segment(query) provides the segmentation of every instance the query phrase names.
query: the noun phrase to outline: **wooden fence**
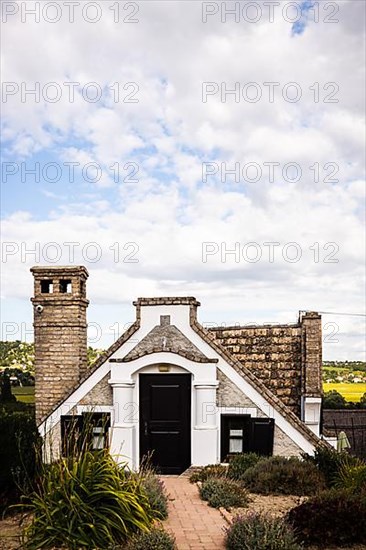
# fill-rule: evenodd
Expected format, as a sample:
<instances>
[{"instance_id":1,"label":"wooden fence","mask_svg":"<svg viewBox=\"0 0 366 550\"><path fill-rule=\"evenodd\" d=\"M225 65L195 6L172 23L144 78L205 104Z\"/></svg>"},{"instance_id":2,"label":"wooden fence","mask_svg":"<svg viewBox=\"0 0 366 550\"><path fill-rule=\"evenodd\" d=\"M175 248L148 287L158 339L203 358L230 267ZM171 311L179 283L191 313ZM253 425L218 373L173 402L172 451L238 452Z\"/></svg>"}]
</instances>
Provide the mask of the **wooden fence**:
<instances>
[{"instance_id":1,"label":"wooden fence","mask_svg":"<svg viewBox=\"0 0 366 550\"><path fill-rule=\"evenodd\" d=\"M366 409L360 409L351 410L343 409L325 409L323 412L323 427L329 434L338 437L339 431L344 431L347 435L351 446L350 453L361 458L366 458Z\"/></svg>"}]
</instances>

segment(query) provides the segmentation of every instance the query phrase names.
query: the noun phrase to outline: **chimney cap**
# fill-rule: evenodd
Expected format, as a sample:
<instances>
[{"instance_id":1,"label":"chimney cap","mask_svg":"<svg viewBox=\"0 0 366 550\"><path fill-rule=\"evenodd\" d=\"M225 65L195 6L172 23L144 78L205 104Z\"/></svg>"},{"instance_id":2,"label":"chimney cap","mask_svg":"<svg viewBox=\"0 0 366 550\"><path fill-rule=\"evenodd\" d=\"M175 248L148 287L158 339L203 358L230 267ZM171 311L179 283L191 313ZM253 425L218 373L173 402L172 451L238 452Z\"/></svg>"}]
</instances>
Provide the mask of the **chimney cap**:
<instances>
[{"instance_id":1,"label":"chimney cap","mask_svg":"<svg viewBox=\"0 0 366 550\"><path fill-rule=\"evenodd\" d=\"M89 275L88 271L85 266L79 265L58 266L54 266L34 266L29 270L36 276L52 276L50 275L59 276L64 275L68 276L73 275L79 275L84 274L85 277L88 277Z\"/></svg>"}]
</instances>

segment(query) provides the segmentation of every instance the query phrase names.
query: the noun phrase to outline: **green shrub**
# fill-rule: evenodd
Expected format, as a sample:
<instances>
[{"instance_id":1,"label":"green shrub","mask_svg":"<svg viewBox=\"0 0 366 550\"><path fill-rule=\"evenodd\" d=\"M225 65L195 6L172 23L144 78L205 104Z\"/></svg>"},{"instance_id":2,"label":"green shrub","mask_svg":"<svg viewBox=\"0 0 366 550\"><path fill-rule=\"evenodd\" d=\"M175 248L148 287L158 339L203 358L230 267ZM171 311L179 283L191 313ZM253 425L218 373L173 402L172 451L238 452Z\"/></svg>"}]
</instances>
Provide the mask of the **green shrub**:
<instances>
[{"instance_id":1,"label":"green shrub","mask_svg":"<svg viewBox=\"0 0 366 550\"><path fill-rule=\"evenodd\" d=\"M256 465L246 470L243 475L243 481L246 487L251 491L256 493L267 494L308 495L314 494L325 487L325 482L323 477L314 464L299 459L294 457L288 458L276 456L264 460L260 460Z\"/></svg>"},{"instance_id":2,"label":"green shrub","mask_svg":"<svg viewBox=\"0 0 366 550\"><path fill-rule=\"evenodd\" d=\"M225 478L210 478L204 482L200 488L200 494L202 499L208 501L209 505L215 508L223 507L225 508L229 508L233 506L242 507L246 507L249 502L248 494L245 488L238 482Z\"/></svg>"},{"instance_id":3,"label":"green shrub","mask_svg":"<svg viewBox=\"0 0 366 550\"><path fill-rule=\"evenodd\" d=\"M151 471L146 473L144 471L142 474L142 484L146 494L148 498L149 504L155 515L160 519L166 519L168 515L168 511L167 498L164 487L164 483Z\"/></svg>"},{"instance_id":4,"label":"green shrub","mask_svg":"<svg viewBox=\"0 0 366 550\"><path fill-rule=\"evenodd\" d=\"M15 403L15 407L2 406L0 410L0 508L1 513L8 505L19 501L21 491L27 491L29 486L32 484L36 468L37 447L40 441L34 417L34 410L21 404Z\"/></svg>"},{"instance_id":5,"label":"green shrub","mask_svg":"<svg viewBox=\"0 0 366 550\"><path fill-rule=\"evenodd\" d=\"M351 491L356 492L366 491L366 463L359 459L354 459L350 462L348 458L344 458L341 464L335 484L336 488L342 488L347 489Z\"/></svg>"},{"instance_id":6,"label":"green shrub","mask_svg":"<svg viewBox=\"0 0 366 550\"><path fill-rule=\"evenodd\" d=\"M358 465L360 460L350 455L346 452L337 452L335 449L317 446L313 457L307 454L302 455L304 459L308 462L315 464L324 477L328 487L332 487L339 484L339 478L344 467L350 467Z\"/></svg>"},{"instance_id":7,"label":"green shrub","mask_svg":"<svg viewBox=\"0 0 366 550\"><path fill-rule=\"evenodd\" d=\"M335 390L332 390L325 392L323 399L323 408L326 409L342 409L346 408L347 404L345 397Z\"/></svg>"},{"instance_id":8,"label":"green shrub","mask_svg":"<svg viewBox=\"0 0 366 550\"><path fill-rule=\"evenodd\" d=\"M225 544L227 550L300 550L301 546L297 543L295 535L291 527L283 519L271 517L263 514L253 513L249 513L244 516L237 516L230 527L226 529L226 535Z\"/></svg>"},{"instance_id":9,"label":"green shrub","mask_svg":"<svg viewBox=\"0 0 366 550\"><path fill-rule=\"evenodd\" d=\"M251 467L256 465L264 457L261 457L255 453L245 453L243 454L239 454L234 456L230 459L228 471L228 477L239 480L243 479L243 475L246 470Z\"/></svg>"},{"instance_id":10,"label":"green shrub","mask_svg":"<svg viewBox=\"0 0 366 550\"><path fill-rule=\"evenodd\" d=\"M123 543L134 533L140 530L148 530L154 516L140 480L126 474L125 470L117 465L107 450L95 452L85 451L75 458L62 459L44 469L34 492L30 495L27 507L33 520L24 530L24 548L31 550L64 546L72 550L101 548L105 549L116 543Z\"/></svg>"},{"instance_id":11,"label":"green shrub","mask_svg":"<svg viewBox=\"0 0 366 550\"><path fill-rule=\"evenodd\" d=\"M175 550L176 546L174 537L165 531L161 528L154 528L147 532L140 533L132 537L132 538L127 546L126 550Z\"/></svg>"},{"instance_id":12,"label":"green shrub","mask_svg":"<svg viewBox=\"0 0 366 550\"><path fill-rule=\"evenodd\" d=\"M189 479L191 483L202 482L206 481L209 478L213 477L217 478L226 477L228 470L227 466L224 466L220 464L214 464L212 465L208 465L192 473Z\"/></svg>"},{"instance_id":13,"label":"green shrub","mask_svg":"<svg viewBox=\"0 0 366 550\"><path fill-rule=\"evenodd\" d=\"M329 489L312 498L291 510L287 515L287 519L293 527L299 538L307 544L318 544L327 547L333 544L339 546L350 545L356 543L366 543L366 493L353 493L344 489L340 490Z\"/></svg>"}]
</instances>

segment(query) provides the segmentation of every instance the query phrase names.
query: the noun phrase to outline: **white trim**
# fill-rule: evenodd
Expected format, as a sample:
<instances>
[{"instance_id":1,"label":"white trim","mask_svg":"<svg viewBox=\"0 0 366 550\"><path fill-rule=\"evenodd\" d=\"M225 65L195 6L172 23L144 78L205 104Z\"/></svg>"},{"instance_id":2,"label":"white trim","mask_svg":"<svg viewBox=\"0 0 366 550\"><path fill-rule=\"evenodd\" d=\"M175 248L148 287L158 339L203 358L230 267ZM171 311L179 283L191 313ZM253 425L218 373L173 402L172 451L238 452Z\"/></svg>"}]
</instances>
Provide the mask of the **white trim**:
<instances>
[{"instance_id":1,"label":"white trim","mask_svg":"<svg viewBox=\"0 0 366 550\"><path fill-rule=\"evenodd\" d=\"M78 405L76 408L77 413L75 414L80 415L85 412L96 413L111 413L111 417L113 416L114 410L113 406L107 405Z\"/></svg>"},{"instance_id":2,"label":"white trim","mask_svg":"<svg viewBox=\"0 0 366 550\"><path fill-rule=\"evenodd\" d=\"M134 382L132 404L136 408L132 420L135 430L128 435L129 439L127 445L131 452L128 457L131 468L137 469L139 465L140 448L139 435L140 428L139 417L140 374L155 374L159 376L165 376L171 374L191 374L191 464L203 465L217 462L217 448L218 430L216 412L216 392L218 384L216 377L216 363L197 363L179 355L169 352L157 352L136 359L123 364L123 370L124 380L130 379ZM209 417L206 423L197 425L196 421L198 412L197 405L197 392L208 390L214 392L214 397L207 405L207 409L201 412ZM111 363L111 374L109 382L112 386L120 379L121 363ZM159 372L158 365L167 362L171 367L169 372ZM123 404L115 404L119 409L124 410ZM214 425L208 420L212 419Z\"/></svg>"},{"instance_id":3,"label":"white trim","mask_svg":"<svg viewBox=\"0 0 366 550\"><path fill-rule=\"evenodd\" d=\"M217 407L217 412L219 416L228 414L229 415L249 415L254 418L256 418L257 417L258 409L253 407L245 408L247 407L225 407L219 406L221 407Z\"/></svg>"},{"instance_id":4,"label":"white trim","mask_svg":"<svg viewBox=\"0 0 366 550\"><path fill-rule=\"evenodd\" d=\"M110 366L108 362L105 362L82 383L60 406L56 408L53 412L39 427L39 432L41 437L45 437L48 432L60 421L61 416L68 415L73 408L77 406L80 402L110 371Z\"/></svg>"}]
</instances>

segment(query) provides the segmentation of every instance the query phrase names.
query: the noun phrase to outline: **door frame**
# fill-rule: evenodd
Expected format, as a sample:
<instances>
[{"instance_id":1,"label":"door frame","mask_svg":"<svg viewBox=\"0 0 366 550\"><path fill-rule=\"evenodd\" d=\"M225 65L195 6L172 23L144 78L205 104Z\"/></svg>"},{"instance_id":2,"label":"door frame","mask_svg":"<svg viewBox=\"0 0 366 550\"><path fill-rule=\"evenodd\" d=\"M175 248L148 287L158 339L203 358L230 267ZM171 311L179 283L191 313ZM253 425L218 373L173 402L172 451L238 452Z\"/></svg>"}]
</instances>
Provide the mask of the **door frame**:
<instances>
[{"instance_id":1,"label":"door frame","mask_svg":"<svg viewBox=\"0 0 366 550\"><path fill-rule=\"evenodd\" d=\"M183 377L187 380L186 397L188 402L187 405L187 417L186 415L187 424L184 428L187 448L186 451L186 458L187 464L182 471L189 467L192 463L192 422L193 418L192 411L193 401L192 397L193 381L192 373L186 372L173 372L163 373L154 371L156 372L138 372L138 394L139 404L138 427L137 442L138 440L138 460L141 465L144 454L142 456L142 441L144 429L144 424L142 420L143 408L141 404L142 379L148 380L148 377L157 381L163 376L166 381L166 377ZM171 472L165 472L168 474Z\"/></svg>"}]
</instances>

